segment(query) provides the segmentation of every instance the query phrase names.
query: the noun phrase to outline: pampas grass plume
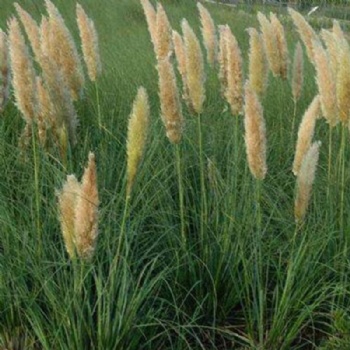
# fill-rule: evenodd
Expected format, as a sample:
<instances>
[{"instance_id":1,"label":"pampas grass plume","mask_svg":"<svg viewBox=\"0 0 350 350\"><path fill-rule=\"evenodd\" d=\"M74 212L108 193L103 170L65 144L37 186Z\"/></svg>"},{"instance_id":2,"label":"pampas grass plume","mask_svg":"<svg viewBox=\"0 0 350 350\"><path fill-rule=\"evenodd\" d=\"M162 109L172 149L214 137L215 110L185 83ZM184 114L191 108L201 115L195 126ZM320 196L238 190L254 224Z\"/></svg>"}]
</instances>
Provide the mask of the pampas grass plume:
<instances>
[{"instance_id":1,"label":"pampas grass plume","mask_svg":"<svg viewBox=\"0 0 350 350\"><path fill-rule=\"evenodd\" d=\"M338 62L339 48L339 44L338 40L335 35L331 31L323 29L322 28L321 35L321 36L326 46L328 56L332 70L334 76L336 77L338 73L338 69L339 65Z\"/></svg>"},{"instance_id":2,"label":"pampas grass plume","mask_svg":"<svg viewBox=\"0 0 350 350\"><path fill-rule=\"evenodd\" d=\"M216 27L214 22L208 10L199 2L197 2L197 6L200 14L201 24L201 28L203 39L206 49L207 53L207 57L208 63L212 66L214 66L217 59L217 49L218 45L217 40Z\"/></svg>"},{"instance_id":3,"label":"pampas grass plume","mask_svg":"<svg viewBox=\"0 0 350 350\"><path fill-rule=\"evenodd\" d=\"M298 101L301 96L302 88L303 88L304 74L304 67L303 50L300 42L298 42L295 49L294 57L293 61L292 80L291 84L292 86L292 92L294 103Z\"/></svg>"},{"instance_id":4,"label":"pampas grass plume","mask_svg":"<svg viewBox=\"0 0 350 350\"><path fill-rule=\"evenodd\" d=\"M97 177L95 159L95 155L90 152L89 157L88 166L85 168L81 183L79 194L76 201L75 214L75 220L74 224L75 230L75 244L78 255L85 260L89 260L93 255L95 249L96 241L98 234L98 209L99 201L97 183Z\"/></svg>"},{"instance_id":5,"label":"pampas grass plume","mask_svg":"<svg viewBox=\"0 0 350 350\"><path fill-rule=\"evenodd\" d=\"M128 126L127 145L127 196L130 196L132 188L137 172L140 163L143 155L146 143L150 111L147 92L143 87L140 87L137 94L129 120Z\"/></svg>"},{"instance_id":6,"label":"pampas grass plume","mask_svg":"<svg viewBox=\"0 0 350 350\"><path fill-rule=\"evenodd\" d=\"M185 47L186 63L187 83L188 91L192 109L198 114L202 113L203 108L203 104L205 99L205 79L204 64L202 52L199 42L195 34L185 18L181 23L183 34Z\"/></svg>"},{"instance_id":7,"label":"pampas grass plume","mask_svg":"<svg viewBox=\"0 0 350 350\"><path fill-rule=\"evenodd\" d=\"M80 36L82 44L82 49L84 58L87 68L89 77L91 81L95 82L97 78L101 73L102 69L99 50L98 38L94 23L86 14L83 8L80 4L76 4L76 8L77 22L78 24Z\"/></svg>"},{"instance_id":8,"label":"pampas grass plume","mask_svg":"<svg viewBox=\"0 0 350 350\"><path fill-rule=\"evenodd\" d=\"M159 3L157 4L156 25L156 51L157 59L160 60L164 59L169 56L170 56L173 50L172 35L172 29L165 11L162 5Z\"/></svg>"},{"instance_id":9,"label":"pampas grass plume","mask_svg":"<svg viewBox=\"0 0 350 350\"><path fill-rule=\"evenodd\" d=\"M162 119L165 126L167 136L170 142L176 144L180 142L181 140L183 128L183 119L182 110L174 70L169 57L158 62L159 86L159 93L161 108Z\"/></svg>"},{"instance_id":10,"label":"pampas grass plume","mask_svg":"<svg viewBox=\"0 0 350 350\"><path fill-rule=\"evenodd\" d=\"M317 83L319 90L322 111L323 115L326 119L330 126L335 126L338 120L337 115L336 87L335 78L332 71L327 53L320 43L318 41L313 43L314 45L313 51L314 53L314 59L317 75Z\"/></svg>"},{"instance_id":11,"label":"pampas grass plume","mask_svg":"<svg viewBox=\"0 0 350 350\"><path fill-rule=\"evenodd\" d=\"M219 73L219 78L221 86L221 94L224 98L227 87L227 54L226 35L228 27L227 25L220 25L218 26L219 34L219 49L218 53Z\"/></svg>"},{"instance_id":12,"label":"pampas grass plume","mask_svg":"<svg viewBox=\"0 0 350 350\"><path fill-rule=\"evenodd\" d=\"M227 69L227 88L225 92L225 96L231 108L232 115L238 115L242 113L243 105L243 64L241 52L237 41L231 30L228 28L226 33Z\"/></svg>"},{"instance_id":13,"label":"pampas grass plume","mask_svg":"<svg viewBox=\"0 0 350 350\"><path fill-rule=\"evenodd\" d=\"M250 40L249 41L250 45L249 56L249 77L250 87L261 97L265 92L267 87L268 77L268 67L265 50L262 39L260 35L255 28L248 28L247 30L250 36Z\"/></svg>"},{"instance_id":14,"label":"pampas grass plume","mask_svg":"<svg viewBox=\"0 0 350 350\"><path fill-rule=\"evenodd\" d=\"M254 177L259 180L263 180L265 177L267 172L266 157L266 130L262 107L257 95L250 85L249 80L245 85L245 105L244 110L245 116L244 120L245 130L245 137L246 151L248 160L248 164L251 172Z\"/></svg>"},{"instance_id":15,"label":"pampas grass plume","mask_svg":"<svg viewBox=\"0 0 350 350\"><path fill-rule=\"evenodd\" d=\"M316 169L318 161L319 155L319 148L322 142L318 141L314 142L305 155L301 165L300 170L297 177L297 192L295 202L294 210L295 218L296 222L301 223L304 219L309 203L311 194L312 186L314 182Z\"/></svg>"},{"instance_id":16,"label":"pampas grass plume","mask_svg":"<svg viewBox=\"0 0 350 350\"><path fill-rule=\"evenodd\" d=\"M37 111L36 80L35 73L32 61L18 22L16 18L11 18L8 23L9 31L9 45L13 82L14 93L17 107L21 112L27 124L31 124L35 119Z\"/></svg>"},{"instance_id":17,"label":"pampas grass plume","mask_svg":"<svg viewBox=\"0 0 350 350\"><path fill-rule=\"evenodd\" d=\"M9 97L11 80L10 69L9 51L8 40L7 36L0 28L0 85L0 113L2 112L7 102Z\"/></svg>"},{"instance_id":18,"label":"pampas grass plume","mask_svg":"<svg viewBox=\"0 0 350 350\"><path fill-rule=\"evenodd\" d=\"M150 2L149 0L140 0L143 8L146 19L147 24L151 39L152 42L154 47L154 50L156 50L156 29L157 31L156 24L156 18L157 14L154 8Z\"/></svg>"},{"instance_id":19,"label":"pampas grass plume","mask_svg":"<svg viewBox=\"0 0 350 350\"><path fill-rule=\"evenodd\" d=\"M316 121L320 113L320 97L317 95L313 100L304 115L299 128L295 155L293 165L293 171L294 175L298 175L303 159L305 155L310 147L314 133Z\"/></svg>"}]
</instances>

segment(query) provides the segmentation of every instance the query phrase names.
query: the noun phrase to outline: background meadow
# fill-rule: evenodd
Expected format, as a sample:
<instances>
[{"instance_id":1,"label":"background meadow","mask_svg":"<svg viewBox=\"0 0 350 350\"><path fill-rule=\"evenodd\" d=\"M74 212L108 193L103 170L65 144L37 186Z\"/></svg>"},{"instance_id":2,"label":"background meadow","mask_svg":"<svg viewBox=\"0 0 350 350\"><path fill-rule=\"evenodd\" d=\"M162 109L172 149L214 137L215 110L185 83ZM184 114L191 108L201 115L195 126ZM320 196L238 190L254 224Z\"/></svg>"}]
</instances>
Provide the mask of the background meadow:
<instances>
[{"instance_id":1,"label":"background meadow","mask_svg":"<svg viewBox=\"0 0 350 350\"><path fill-rule=\"evenodd\" d=\"M85 0L80 3L95 24L98 33L103 73L95 84L87 80L83 98L75 104L79 121L76 146L69 148L66 161L62 160L59 150L43 148L34 135L27 149L20 149L18 142L24 123L12 97L0 117L0 301L0 349L124 349L350 349L349 278L349 136L346 130L344 172L341 167L341 125L333 128L331 171L328 167L329 129L324 119L317 121L314 139L322 142L310 206L302 225L296 225L294 217L295 179L292 170L298 126L305 111L317 93L314 68L307 58L304 47L305 68L302 95L296 106L296 124L293 130L294 103L289 82L270 76L267 91L261 101L266 119L268 172L257 198L256 183L248 168L244 140L243 116L233 116L221 95L217 71L206 63L206 97L201 117L204 161L201 168L196 118L183 103L185 126L179 147L183 184L186 243L182 240L175 147L167 139L160 114L156 60L142 7L138 0ZM99 235L93 260L87 262L79 259L70 259L66 251L59 222L56 190L61 188L69 173L81 178L90 151L95 152L99 195ZM250 5L234 8L205 3L216 24L229 24L242 50L244 74L248 74L249 27L260 28L255 13L277 11L285 28L291 61L299 37L285 8ZM127 127L133 101L140 85L147 89L151 111L149 131L144 156L136 177L126 217L125 212ZM164 1L163 5L173 28L179 31L182 18L186 18L201 41L200 22L196 2L188 0ZM76 1L54 0L78 46L80 42L75 16ZM39 22L46 9L42 1L19 0L19 4ZM8 19L16 13L12 1L3 0L1 5L0 28L6 31ZM317 28L331 28L332 20L318 20L316 13L310 22ZM122 229L125 235L120 257L115 258ZM207 215L203 224L201 206L204 197ZM346 35L347 23L342 12L341 23ZM205 195L200 180L204 173ZM344 197L343 216L339 205ZM99 109L101 114L101 126L98 120Z\"/></svg>"}]
</instances>

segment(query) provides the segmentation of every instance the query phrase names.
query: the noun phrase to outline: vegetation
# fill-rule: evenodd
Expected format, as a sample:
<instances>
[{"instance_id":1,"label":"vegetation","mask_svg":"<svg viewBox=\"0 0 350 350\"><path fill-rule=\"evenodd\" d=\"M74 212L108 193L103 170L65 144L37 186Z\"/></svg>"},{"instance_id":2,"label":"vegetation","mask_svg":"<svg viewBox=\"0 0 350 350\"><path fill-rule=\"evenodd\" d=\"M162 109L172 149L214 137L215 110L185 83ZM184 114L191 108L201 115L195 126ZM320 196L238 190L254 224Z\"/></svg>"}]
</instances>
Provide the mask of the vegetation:
<instances>
[{"instance_id":1,"label":"vegetation","mask_svg":"<svg viewBox=\"0 0 350 350\"><path fill-rule=\"evenodd\" d=\"M211 4L168 0L159 5L138 0L86 1L76 8L76 3L63 0L39 2L21 0L15 8L9 0L2 4L0 46L1 89L0 152L0 349L126 349L345 349L350 347L349 210L349 93L350 50L342 29L336 24L327 33L314 31L296 11L277 16L260 13L258 17L241 9ZM11 94L7 99L5 58L5 31L9 39L12 79ZM27 14L40 24L40 43L35 50L35 26ZM211 31L220 25L215 36Z\"/></svg>"}]
</instances>

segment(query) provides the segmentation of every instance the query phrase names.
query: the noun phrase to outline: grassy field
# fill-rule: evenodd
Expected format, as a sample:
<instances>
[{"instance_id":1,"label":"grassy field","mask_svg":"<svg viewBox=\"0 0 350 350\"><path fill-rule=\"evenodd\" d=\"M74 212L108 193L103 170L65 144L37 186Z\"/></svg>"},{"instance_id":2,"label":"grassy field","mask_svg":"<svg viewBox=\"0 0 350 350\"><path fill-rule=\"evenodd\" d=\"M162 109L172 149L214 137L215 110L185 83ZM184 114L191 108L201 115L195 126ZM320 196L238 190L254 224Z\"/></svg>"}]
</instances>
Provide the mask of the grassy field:
<instances>
[{"instance_id":1,"label":"grassy field","mask_svg":"<svg viewBox=\"0 0 350 350\"><path fill-rule=\"evenodd\" d=\"M328 169L329 129L324 119L318 121L314 139L323 142L310 204L304 224L296 226L293 213L296 179L291 171L298 128L292 129L294 106L289 82L269 76L268 90L262 101L267 130L267 155L268 173L257 198L256 182L249 172L245 153L243 117L233 117L221 96L217 70L207 66L206 99L202 117L204 167L200 166L196 119L184 105L185 131L179 148L183 183L186 244L182 241L175 148L166 137L160 114L156 61L142 8L138 0L83 0L82 5L95 23L99 36L103 73L96 84L86 83L84 98L76 103L79 121L77 146L69 150L67 162L63 162L58 151L43 149L34 135L30 146L24 151L17 145L24 123L12 99L1 116L0 125L0 308L0 349L77 349L131 350L150 349L350 349L349 247L350 243L349 135L346 130L344 174L340 162L340 125L333 130L331 167ZM66 252L59 223L56 190L61 188L66 176L73 173L81 177L90 150L96 155L99 196L99 234L96 251L92 261L71 260ZM127 217L124 222L127 121L139 86L145 86L150 97L151 121L145 154L134 186ZM249 36L245 28L259 26L253 11L207 4L216 24L229 24L242 50L245 74L248 68ZM195 2L187 0L163 0L163 4L173 28L180 31L180 22L185 16L200 38L200 22ZM314 68L305 56L305 81L301 98L296 107L297 124L317 92ZM75 16L75 1L54 0L77 42L79 37ZM46 9L42 1L20 0L19 4L39 22ZM5 30L8 18L16 13L11 0L1 0L0 28ZM299 37L284 9L287 38L291 57ZM126 231L120 259L115 259L121 229ZM208 215L203 219L201 208L204 199ZM203 194L200 178L203 174L205 189ZM101 111L101 127L98 122L98 107ZM96 87L99 92L99 103L96 98ZM341 198L345 201L342 215Z\"/></svg>"}]
</instances>

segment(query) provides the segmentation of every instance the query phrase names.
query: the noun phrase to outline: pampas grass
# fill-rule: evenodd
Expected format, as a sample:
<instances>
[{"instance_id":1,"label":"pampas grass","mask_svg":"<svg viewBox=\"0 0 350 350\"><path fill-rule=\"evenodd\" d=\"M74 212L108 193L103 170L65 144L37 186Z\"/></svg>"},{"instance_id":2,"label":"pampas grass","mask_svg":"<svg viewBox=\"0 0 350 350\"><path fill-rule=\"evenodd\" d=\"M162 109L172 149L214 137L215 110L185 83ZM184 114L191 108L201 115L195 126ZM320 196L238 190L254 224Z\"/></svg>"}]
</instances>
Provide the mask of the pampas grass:
<instances>
[{"instance_id":1,"label":"pampas grass","mask_svg":"<svg viewBox=\"0 0 350 350\"><path fill-rule=\"evenodd\" d=\"M128 125L127 146L127 196L131 195L132 188L135 180L138 168L142 159L145 147L147 136L150 113L147 91L142 87L140 87L134 102Z\"/></svg>"},{"instance_id":2,"label":"pampas grass","mask_svg":"<svg viewBox=\"0 0 350 350\"><path fill-rule=\"evenodd\" d=\"M153 43L154 50L156 51L157 43L156 45L157 38L156 40L157 34L157 27L156 22L157 24L156 16L157 18L157 13L156 11L152 5L149 0L140 0L142 5L149 31L152 43Z\"/></svg>"},{"instance_id":3,"label":"pampas grass","mask_svg":"<svg viewBox=\"0 0 350 350\"><path fill-rule=\"evenodd\" d=\"M303 159L297 178L297 192L295 201L294 210L295 219L298 224L302 223L305 217L309 203L311 194L312 186L314 182L316 170L317 165L319 156L319 148L322 142L318 141L313 143L311 147L308 150Z\"/></svg>"},{"instance_id":4,"label":"pampas grass","mask_svg":"<svg viewBox=\"0 0 350 350\"><path fill-rule=\"evenodd\" d=\"M305 156L311 145L314 133L316 121L320 113L320 97L317 95L313 100L304 115L299 127L297 143L296 148L293 165L293 171L294 175L298 175L302 162Z\"/></svg>"},{"instance_id":5,"label":"pampas grass","mask_svg":"<svg viewBox=\"0 0 350 350\"><path fill-rule=\"evenodd\" d=\"M323 29L322 28L321 35L321 36L326 46L328 56L332 70L334 76L336 77L338 73L338 66L339 68L338 59L338 53L339 55L338 48L339 44L338 40L335 35L331 31Z\"/></svg>"},{"instance_id":6,"label":"pampas grass","mask_svg":"<svg viewBox=\"0 0 350 350\"><path fill-rule=\"evenodd\" d=\"M7 35L0 29L0 113L3 111L8 101L9 96L10 92L11 78L10 71L9 48Z\"/></svg>"},{"instance_id":7,"label":"pampas grass","mask_svg":"<svg viewBox=\"0 0 350 350\"><path fill-rule=\"evenodd\" d=\"M219 34L219 48L218 57L219 71L219 75L218 73L221 89L221 94L223 98L225 96L225 92L227 88L227 52L226 35L228 27L225 25L220 25L218 26Z\"/></svg>"},{"instance_id":8,"label":"pampas grass","mask_svg":"<svg viewBox=\"0 0 350 350\"><path fill-rule=\"evenodd\" d=\"M201 29L204 43L206 48L207 54L207 60L210 65L214 66L217 60L217 53L218 45L217 40L216 27L214 22L208 10L198 1L197 6L199 11L201 22Z\"/></svg>"},{"instance_id":9,"label":"pampas grass","mask_svg":"<svg viewBox=\"0 0 350 350\"><path fill-rule=\"evenodd\" d=\"M300 98L302 93L304 77L304 63L302 46L301 46L300 42L298 42L295 48L293 63L292 77L291 81L292 89L293 100L295 105ZM294 114L295 116L295 111Z\"/></svg>"},{"instance_id":10,"label":"pampas grass","mask_svg":"<svg viewBox=\"0 0 350 350\"><path fill-rule=\"evenodd\" d=\"M189 97L192 109L198 114L201 114L203 109L203 105L205 98L205 77L204 64L202 52L199 42L195 34L185 18L181 23L183 34L185 49L186 64L187 84Z\"/></svg>"},{"instance_id":11,"label":"pampas grass","mask_svg":"<svg viewBox=\"0 0 350 350\"><path fill-rule=\"evenodd\" d=\"M248 163L252 175L258 180L263 180L265 177L267 172L266 157L266 132L265 121L263 115L263 110L257 94L252 88L248 80L245 85L245 103L244 110L245 140Z\"/></svg>"},{"instance_id":12,"label":"pampas grass","mask_svg":"<svg viewBox=\"0 0 350 350\"><path fill-rule=\"evenodd\" d=\"M80 4L76 4L76 14L82 46L83 55L87 68L89 77L92 82L95 82L97 78L101 73L102 69L99 50L98 38L94 23L86 14L83 8Z\"/></svg>"},{"instance_id":13,"label":"pampas grass","mask_svg":"<svg viewBox=\"0 0 350 350\"><path fill-rule=\"evenodd\" d=\"M268 82L268 67L267 60L262 38L259 34L256 29L252 28L248 28L247 30L250 36L249 45L250 45L249 56L249 71L248 76L251 88L260 96L264 94L266 90Z\"/></svg>"},{"instance_id":14,"label":"pampas grass","mask_svg":"<svg viewBox=\"0 0 350 350\"><path fill-rule=\"evenodd\" d=\"M172 36L172 29L165 11L162 5L159 3L157 4L156 25L156 55L158 61L162 60L168 57L172 54L173 49Z\"/></svg>"},{"instance_id":15,"label":"pampas grass","mask_svg":"<svg viewBox=\"0 0 350 350\"><path fill-rule=\"evenodd\" d=\"M238 115L242 113L243 105L243 64L241 52L237 41L231 30L227 28L226 36L227 70L227 88L225 92L225 96L231 108L232 115Z\"/></svg>"}]
</instances>

